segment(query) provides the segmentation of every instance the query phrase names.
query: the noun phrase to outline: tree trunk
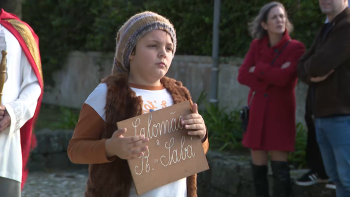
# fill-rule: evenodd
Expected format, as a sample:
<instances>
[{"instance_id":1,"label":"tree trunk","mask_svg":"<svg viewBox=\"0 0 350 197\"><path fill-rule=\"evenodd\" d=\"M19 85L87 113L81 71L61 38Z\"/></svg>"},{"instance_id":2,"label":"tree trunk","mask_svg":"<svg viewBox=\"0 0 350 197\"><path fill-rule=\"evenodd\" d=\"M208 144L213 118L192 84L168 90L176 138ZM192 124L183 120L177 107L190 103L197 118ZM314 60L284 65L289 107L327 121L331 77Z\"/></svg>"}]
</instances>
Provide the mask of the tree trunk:
<instances>
[{"instance_id":1,"label":"tree trunk","mask_svg":"<svg viewBox=\"0 0 350 197\"><path fill-rule=\"evenodd\" d=\"M0 0L0 9L4 9L5 11L16 15L20 18L22 18L22 0Z\"/></svg>"}]
</instances>

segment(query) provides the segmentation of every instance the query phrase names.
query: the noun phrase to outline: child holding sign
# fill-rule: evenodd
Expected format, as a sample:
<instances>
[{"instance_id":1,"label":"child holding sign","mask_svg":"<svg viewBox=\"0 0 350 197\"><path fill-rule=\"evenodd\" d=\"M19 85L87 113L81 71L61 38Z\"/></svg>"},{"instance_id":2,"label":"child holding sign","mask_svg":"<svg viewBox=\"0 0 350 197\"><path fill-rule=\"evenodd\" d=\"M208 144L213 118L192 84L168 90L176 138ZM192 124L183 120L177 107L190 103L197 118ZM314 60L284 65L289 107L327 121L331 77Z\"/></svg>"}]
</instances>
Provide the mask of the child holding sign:
<instances>
[{"instance_id":1,"label":"child holding sign","mask_svg":"<svg viewBox=\"0 0 350 197\"><path fill-rule=\"evenodd\" d=\"M89 164L89 178L85 196L122 197L134 197L138 196L147 197L162 197L166 196L179 197L197 197L196 175L191 176L157 188L141 195L137 195L133 183L127 159L135 159L142 155L148 148L145 144L149 139L141 134L131 137L124 137L125 132L133 132L122 128L118 129L116 125L117 122L188 100L192 104L193 114L183 117L182 124L189 130L188 135L198 135L202 141L205 154L209 147L204 120L198 112L198 106L192 103L189 91L179 82L165 76L170 66L176 50L177 41L174 27L167 19L153 12L143 12L132 17L122 26L118 32L116 40L116 49L112 74L103 80L90 95L83 105L78 122L68 148L68 155L73 163Z\"/></svg>"}]
</instances>

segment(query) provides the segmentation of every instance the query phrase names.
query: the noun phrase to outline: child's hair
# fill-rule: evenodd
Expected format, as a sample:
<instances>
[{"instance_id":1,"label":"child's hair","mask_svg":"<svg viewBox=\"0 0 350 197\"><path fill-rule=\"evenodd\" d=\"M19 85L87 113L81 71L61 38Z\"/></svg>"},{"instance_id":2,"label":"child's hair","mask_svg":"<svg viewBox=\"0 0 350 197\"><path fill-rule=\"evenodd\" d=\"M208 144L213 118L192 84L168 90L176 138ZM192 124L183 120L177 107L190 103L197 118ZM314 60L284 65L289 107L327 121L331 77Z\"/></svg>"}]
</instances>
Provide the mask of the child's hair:
<instances>
[{"instance_id":1,"label":"child's hair","mask_svg":"<svg viewBox=\"0 0 350 197\"><path fill-rule=\"evenodd\" d=\"M151 31L157 29L166 31L170 35L172 39L173 45L173 54L175 54L177 41L176 38L176 33L174 28L170 21L164 17L153 12L146 11L135 15L130 18L119 30L117 34L116 41L116 48L113 67L112 70L112 74L117 73L129 73L130 69L129 57L132 52L135 49L137 41Z\"/></svg>"}]
</instances>

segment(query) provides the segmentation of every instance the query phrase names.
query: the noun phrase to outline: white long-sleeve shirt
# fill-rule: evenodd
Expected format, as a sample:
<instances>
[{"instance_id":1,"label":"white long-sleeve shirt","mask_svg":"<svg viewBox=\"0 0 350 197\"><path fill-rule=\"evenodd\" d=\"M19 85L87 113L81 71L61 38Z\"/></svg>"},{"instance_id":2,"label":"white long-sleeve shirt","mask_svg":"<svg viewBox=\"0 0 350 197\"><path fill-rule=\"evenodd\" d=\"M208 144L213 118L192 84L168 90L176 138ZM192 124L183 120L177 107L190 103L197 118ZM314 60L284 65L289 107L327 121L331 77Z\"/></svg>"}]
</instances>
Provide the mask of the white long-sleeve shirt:
<instances>
[{"instance_id":1,"label":"white long-sleeve shirt","mask_svg":"<svg viewBox=\"0 0 350 197\"><path fill-rule=\"evenodd\" d=\"M0 33L2 29L4 31L7 49L7 79L4 85L3 90L2 102L1 104L5 106L11 118L11 125L2 132L0 134L0 177L3 177L21 182L22 176L22 157L20 137L20 129L27 121L33 117L36 109L38 99L41 93L41 89L39 85L38 80L30 64L19 43L12 33L5 28L4 26L0 25Z\"/></svg>"}]
</instances>

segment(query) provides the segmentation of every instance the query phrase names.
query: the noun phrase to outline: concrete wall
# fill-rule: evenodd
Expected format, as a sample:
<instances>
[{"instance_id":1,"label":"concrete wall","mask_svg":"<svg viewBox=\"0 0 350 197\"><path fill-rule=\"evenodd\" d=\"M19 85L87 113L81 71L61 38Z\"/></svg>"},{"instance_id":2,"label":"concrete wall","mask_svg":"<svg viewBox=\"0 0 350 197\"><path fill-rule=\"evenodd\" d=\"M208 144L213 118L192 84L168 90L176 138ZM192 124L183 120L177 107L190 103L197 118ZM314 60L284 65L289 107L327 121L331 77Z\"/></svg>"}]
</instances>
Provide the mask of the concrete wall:
<instances>
[{"instance_id":1,"label":"concrete wall","mask_svg":"<svg viewBox=\"0 0 350 197\"><path fill-rule=\"evenodd\" d=\"M80 108L84 101L98 84L102 78L110 74L113 61L113 54L104 54L97 52L89 52L85 53L76 51L70 54L67 61L62 70L58 71L52 75L56 85L54 88L46 86L48 90L44 93L43 103L67 106L67 107ZM195 102L203 90L207 92L209 100L211 77L211 71L212 61L211 57L203 56L185 56L178 55L174 59L167 76L172 77L183 82L190 91ZM241 85L237 82L238 69L244 60L240 58L221 58L220 63L218 95L220 107L227 107L232 110L245 104L249 88ZM304 109L306 93L306 86L300 83L296 89L297 103L297 122L303 122Z\"/></svg>"}]
</instances>

